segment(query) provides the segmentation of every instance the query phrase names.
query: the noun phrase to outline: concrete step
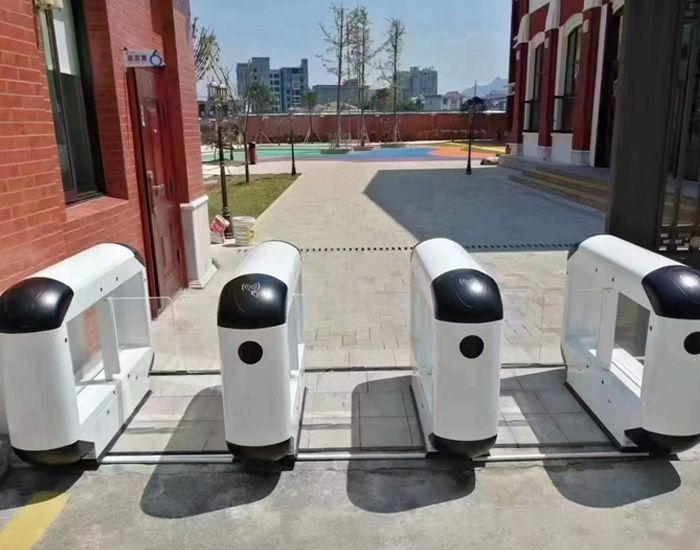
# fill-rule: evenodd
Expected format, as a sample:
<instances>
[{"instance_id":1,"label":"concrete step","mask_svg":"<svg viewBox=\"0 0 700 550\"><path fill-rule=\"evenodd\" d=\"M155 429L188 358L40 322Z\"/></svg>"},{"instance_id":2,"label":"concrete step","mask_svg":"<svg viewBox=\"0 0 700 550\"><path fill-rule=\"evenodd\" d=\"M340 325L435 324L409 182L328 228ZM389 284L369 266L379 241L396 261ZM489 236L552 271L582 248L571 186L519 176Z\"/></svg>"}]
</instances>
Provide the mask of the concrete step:
<instances>
[{"instance_id":1,"label":"concrete step","mask_svg":"<svg viewBox=\"0 0 700 550\"><path fill-rule=\"evenodd\" d=\"M586 192L607 194L609 187L608 183L590 178L586 178L568 174L563 174L546 169L531 170L523 171L523 174L533 179L543 180L551 183L564 186Z\"/></svg>"},{"instance_id":2,"label":"concrete step","mask_svg":"<svg viewBox=\"0 0 700 550\"><path fill-rule=\"evenodd\" d=\"M579 188L571 187L564 184L555 183L537 178L512 174L510 180L538 190L554 194L571 201L603 211L606 211L608 202L606 188L603 193L583 190Z\"/></svg>"}]
</instances>

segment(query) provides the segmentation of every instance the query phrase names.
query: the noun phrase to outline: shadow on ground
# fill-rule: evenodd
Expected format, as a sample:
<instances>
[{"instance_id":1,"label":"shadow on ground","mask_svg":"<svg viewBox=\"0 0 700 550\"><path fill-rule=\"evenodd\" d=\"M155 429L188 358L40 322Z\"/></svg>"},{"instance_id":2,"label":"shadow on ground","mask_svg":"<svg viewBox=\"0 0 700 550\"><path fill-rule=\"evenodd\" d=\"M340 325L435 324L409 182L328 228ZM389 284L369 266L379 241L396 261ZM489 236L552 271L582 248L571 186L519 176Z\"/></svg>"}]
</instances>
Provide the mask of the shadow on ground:
<instances>
[{"instance_id":1,"label":"shadow on ground","mask_svg":"<svg viewBox=\"0 0 700 550\"><path fill-rule=\"evenodd\" d=\"M347 474L347 492L349 500L356 506L366 511L377 513L396 513L423 508L463 498L471 494L475 487L475 474L470 463L460 463L452 461L418 460L409 462L405 461L394 465L360 461L354 461L349 464Z\"/></svg>"},{"instance_id":2,"label":"shadow on ground","mask_svg":"<svg viewBox=\"0 0 700 550\"><path fill-rule=\"evenodd\" d=\"M388 462L356 461L348 463L346 487L349 499L357 507L370 512L381 513L397 513L426 507L459 499L471 494L475 487L475 476L471 462L448 460L417 460ZM388 395L395 392L410 392L410 376L400 376L385 379L371 380L354 388L353 392L361 394ZM394 443L386 446L384 450L405 451L425 450L419 433L411 435L411 440L403 442L398 439L398 434L384 434L385 441ZM360 437L363 441L363 450L374 450L363 440L364 435L360 432ZM365 411L358 411L353 416L354 423L363 415ZM359 399L353 399L353 408L359 403ZM420 437L420 441L413 441L416 437ZM389 416L390 420L398 420Z\"/></svg>"},{"instance_id":3,"label":"shadow on ground","mask_svg":"<svg viewBox=\"0 0 700 550\"><path fill-rule=\"evenodd\" d=\"M604 230L604 216L600 213L545 193L541 193L508 181L508 171L498 168L477 169L472 176L465 175L462 169L380 170L367 186L363 193L419 240L437 237L446 237L469 247L482 247L486 250L513 247L523 250L555 250L565 248Z\"/></svg>"},{"instance_id":4,"label":"shadow on ground","mask_svg":"<svg viewBox=\"0 0 700 550\"><path fill-rule=\"evenodd\" d=\"M33 504L50 500L68 491L80 478L85 469L80 464L74 467L57 468L23 467L13 468L0 480L0 510L4 510L24 506L31 500Z\"/></svg>"},{"instance_id":5,"label":"shadow on ground","mask_svg":"<svg viewBox=\"0 0 700 550\"><path fill-rule=\"evenodd\" d=\"M655 460L635 460L607 463L590 461L568 466L547 466L545 469L556 489L567 499L583 506L598 508L613 508L623 506L673 492L681 486L681 479L672 462L661 459Z\"/></svg>"},{"instance_id":6,"label":"shadow on ground","mask_svg":"<svg viewBox=\"0 0 700 550\"><path fill-rule=\"evenodd\" d=\"M270 495L277 486L283 466L272 467L265 465L258 467L252 464L236 464L232 464L223 470L221 466L214 467L183 465L158 465L148 481L140 501L141 509L147 514L154 517L175 519L189 517L248 504L261 500ZM180 421L181 426L189 427L191 423L202 417L199 407L190 405ZM179 440L179 432L176 428L173 435L163 454L181 453L182 444ZM206 388L196 395L211 395L211 388Z\"/></svg>"}]
</instances>

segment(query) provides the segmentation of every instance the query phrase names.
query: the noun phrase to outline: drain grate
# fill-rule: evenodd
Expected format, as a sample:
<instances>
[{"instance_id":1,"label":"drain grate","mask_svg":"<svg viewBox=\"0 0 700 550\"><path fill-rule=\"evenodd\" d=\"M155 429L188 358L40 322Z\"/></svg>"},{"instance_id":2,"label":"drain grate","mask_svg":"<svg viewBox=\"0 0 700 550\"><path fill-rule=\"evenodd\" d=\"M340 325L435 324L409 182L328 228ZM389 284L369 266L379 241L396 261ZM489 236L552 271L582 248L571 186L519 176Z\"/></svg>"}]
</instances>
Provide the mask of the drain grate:
<instances>
[{"instance_id":1,"label":"drain grate","mask_svg":"<svg viewBox=\"0 0 700 550\"><path fill-rule=\"evenodd\" d=\"M508 251L516 250L521 251L568 250L577 244L575 243L540 243L510 244L467 244L461 245L470 252L479 251L495 250ZM310 247L300 248L300 252L305 254L316 253L339 253L362 252L387 252L410 251L415 247L413 246L356 246L354 247ZM236 248L236 253L247 253L250 247L243 247L241 248Z\"/></svg>"}]
</instances>

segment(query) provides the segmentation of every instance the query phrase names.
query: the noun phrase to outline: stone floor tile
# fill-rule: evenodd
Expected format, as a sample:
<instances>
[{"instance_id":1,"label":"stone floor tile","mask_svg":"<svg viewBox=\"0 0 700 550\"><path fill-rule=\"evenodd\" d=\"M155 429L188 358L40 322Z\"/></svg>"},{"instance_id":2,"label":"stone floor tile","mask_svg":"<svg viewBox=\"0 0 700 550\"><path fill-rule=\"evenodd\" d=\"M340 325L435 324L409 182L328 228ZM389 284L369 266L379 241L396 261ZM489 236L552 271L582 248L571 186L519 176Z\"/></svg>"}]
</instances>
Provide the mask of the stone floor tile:
<instances>
[{"instance_id":1,"label":"stone floor tile","mask_svg":"<svg viewBox=\"0 0 700 550\"><path fill-rule=\"evenodd\" d=\"M208 375L183 375L161 376L150 376L150 384L152 395L157 396L204 396L211 395L216 388L220 388L221 380L221 376L217 374Z\"/></svg>"},{"instance_id":2,"label":"stone floor tile","mask_svg":"<svg viewBox=\"0 0 700 550\"><path fill-rule=\"evenodd\" d=\"M579 413L567 413L553 414L552 416L555 421L566 437L569 443L578 445L583 444L591 444L610 443L610 440L591 417L585 412Z\"/></svg>"},{"instance_id":3,"label":"stone floor tile","mask_svg":"<svg viewBox=\"0 0 700 550\"><path fill-rule=\"evenodd\" d=\"M509 427L504 423L498 425L497 434L497 438L495 446L502 447L512 447L516 446L515 438Z\"/></svg>"},{"instance_id":4,"label":"stone floor tile","mask_svg":"<svg viewBox=\"0 0 700 550\"><path fill-rule=\"evenodd\" d=\"M361 371L341 372L318 372L317 391L323 393L349 392L358 391L367 391L367 374Z\"/></svg>"},{"instance_id":5,"label":"stone floor tile","mask_svg":"<svg viewBox=\"0 0 700 550\"><path fill-rule=\"evenodd\" d=\"M365 350L351 350L349 353L349 362L351 366L357 366L370 368L375 367L391 367L396 366L396 359L393 349L369 349Z\"/></svg>"},{"instance_id":6,"label":"stone floor tile","mask_svg":"<svg viewBox=\"0 0 700 550\"><path fill-rule=\"evenodd\" d=\"M552 417L546 414L539 414L535 415L526 415L524 419L516 420L507 420L506 424L513 435L518 446L539 446L566 445L567 441L566 437Z\"/></svg>"},{"instance_id":7,"label":"stone floor tile","mask_svg":"<svg viewBox=\"0 0 700 550\"><path fill-rule=\"evenodd\" d=\"M512 419L519 418L527 414L538 414L547 413L543 405L538 399L535 393L530 391L516 391L514 392L502 392L499 398L499 408L506 420Z\"/></svg>"},{"instance_id":8,"label":"stone floor tile","mask_svg":"<svg viewBox=\"0 0 700 550\"><path fill-rule=\"evenodd\" d=\"M347 392L349 393L309 393L305 402L304 420L322 418L347 418L359 416L358 393Z\"/></svg>"},{"instance_id":9,"label":"stone floor tile","mask_svg":"<svg viewBox=\"0 0 700 550\"><path fill-rule=\"evenodd\" d=\"M411 435L408 419L404 417L396 417L392 418L360 418L360 432L361 448L366 449L415 448Z\"/></svg>"},{"instance_id":10,"label":"stone floor tile","mask_svg":"<svg viewBox=\"0 0 700 550\"><path fill-rule=\"evenodd\" d=\"M160 422L132 421L115 443L109 452L122 453L153 452L201 452L204 448L215 423L210 421L168 421Z\"/></svg>"},{"instance_id":11,"label":"stone floor tile","mask_svg":"<svg viewBox=\"0 0 700 550\"><path fill-rule=\"evenodd\" d=\"M515 375L519 383L524 390L553 389L557 389L563 386L566 376L565 368L559 367L557 368L529 368L515 369Z\"/></svg>"},{"instance_id":12,"label":"stone floor tile","mask_svg":"<svg viewBox=\"0 0 700 550\"><path fill-rule=\"evenodd\" d=\"M302 430L301 446L305 449L312 450L329 450L352 449L360 447L360 426L359 421L355 418L347 418L343 417L339 418L327 417L329 418L317 418L310 422L305 421Z\"/></svg>"},{"instance_id":13,"label":"stone floor tile","mask_svg":"<svg viewBox=\"0 0 700 550\"><path fill-rule=\"evenodd\" d=\"M357 394L359 406L359 412L360 418L377 417L406 417L407 415L404 405L403 397L401 392L374 392L370 393L363 393Z\"/></svg>"},{"instance_id":14,"label":"stone floor tile","mask_svg":"<svg viewBox=\"0 0 700 550\"><path fill-rule=\"evenodd\" d=\"M584 413L584 410L576 399L564 385L559 388L550 390L536 390L535 392L539 400L544 406L548 413L552 414L561 413Z\"/></svg>"},{"instance_id":15,"label":"stone floor tile","mask_svg":"<svg viewBox=\"0 0 700 550\"><path fill-rule=\"evenodd\" d=\"M516 369L503 369L503 367L500 371L500 391L518 391L523 389L520 385L516 376L514 372L512 372Z\"/></svg>"}]
</instances>

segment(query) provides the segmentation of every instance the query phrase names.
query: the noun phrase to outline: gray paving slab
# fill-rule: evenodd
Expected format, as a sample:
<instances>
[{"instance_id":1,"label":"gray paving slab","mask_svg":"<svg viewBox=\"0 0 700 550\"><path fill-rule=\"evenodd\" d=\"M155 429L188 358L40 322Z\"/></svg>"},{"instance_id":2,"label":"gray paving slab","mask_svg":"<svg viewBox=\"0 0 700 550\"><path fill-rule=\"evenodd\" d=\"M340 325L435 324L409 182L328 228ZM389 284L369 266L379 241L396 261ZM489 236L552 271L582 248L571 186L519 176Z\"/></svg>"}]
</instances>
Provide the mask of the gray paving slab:
<instances>
[{"instance_id":1,"label":"gray paving slab","mask_svg":"<svg viewBox=\"0 0 700 550\"><path fill-rule=\"evenodd\" d=\"M554 420L565 435L569 443L577 445L606 443L610 441L607 436L587 413L582 412L576 413L557 413L551 414Z\"/></svg>"},{"instance_id":2,"label":"gray paving slab","mask_svg":"<svg viewBox=\"0 0 700 550\"><path fill-rule=\"evenodd\" d=\"M362 419L381 419L400 418L405 421L365 422L370 448L379 448L380 435L387 434L392 426L398 426L399 435L387 436L387 447L405 447L407 428L412 445L422 443L411 386L410 370L371 370L341 371L304 373L304 381L307 391L300 446L304 450L361 448ZM218 375L152 376L154 391L141 408L114 448L116 452L188 452L194 450L225 451L221 394ZM572 446L587 446L611 443L608 439L563 385L563 367L550 368L501 369L502 387L499 403L499 419L498 448ZM526 386L539 389L522 390L522 380L528 380Z\"/></svg>"}]
</instances>

